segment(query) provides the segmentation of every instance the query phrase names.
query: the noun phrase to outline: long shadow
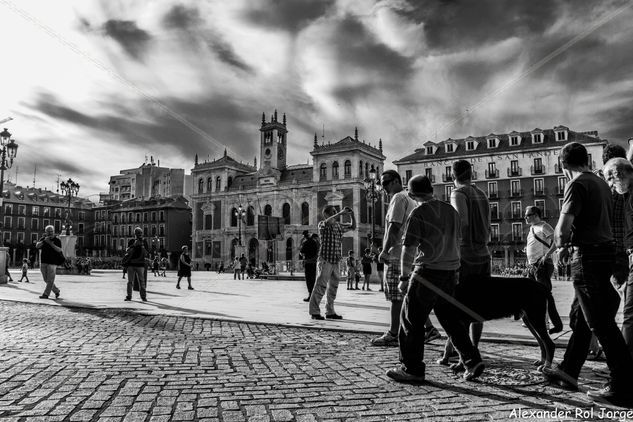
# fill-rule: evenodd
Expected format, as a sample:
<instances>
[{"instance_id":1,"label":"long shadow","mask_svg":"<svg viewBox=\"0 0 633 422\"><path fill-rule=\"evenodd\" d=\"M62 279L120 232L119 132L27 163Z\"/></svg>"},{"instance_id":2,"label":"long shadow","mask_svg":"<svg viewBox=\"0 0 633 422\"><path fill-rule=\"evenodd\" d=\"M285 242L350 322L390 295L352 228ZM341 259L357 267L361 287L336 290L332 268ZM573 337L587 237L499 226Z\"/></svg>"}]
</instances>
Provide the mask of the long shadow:
<instances>
[{"instance_id":1,"label":"long shadow","mask_svg":"<svg viewBox=\"0 0 633 422\"><path fill-rule=\"evenodd\" d=\"M337 306L344 306L352 308L361 308L370 309L385 310L389 310L389 306L377 305L371 305L355 303L336 301Z\"/></svg>"}]
</instances>

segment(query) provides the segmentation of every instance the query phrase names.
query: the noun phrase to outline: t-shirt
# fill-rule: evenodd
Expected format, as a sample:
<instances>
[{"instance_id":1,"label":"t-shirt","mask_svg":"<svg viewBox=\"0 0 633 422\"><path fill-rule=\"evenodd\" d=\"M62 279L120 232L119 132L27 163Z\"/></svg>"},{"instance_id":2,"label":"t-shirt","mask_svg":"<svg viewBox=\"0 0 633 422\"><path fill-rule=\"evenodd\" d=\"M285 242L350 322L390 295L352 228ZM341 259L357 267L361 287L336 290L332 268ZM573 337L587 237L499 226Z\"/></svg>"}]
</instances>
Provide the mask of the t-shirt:
<instances>
[{"instance_id":1,"label":"t-shirt","mask_svg":"<svg viewBox=\"0 0 633 422\"><path fill-rule=\"evenodd\" d=\"M460 256L459 243L461 230L459 216L456 210L450 205L435 198L419 205L411 214L407 223L404 239L404 247L416 246L418 252L414 262L415 266L423 265L428 269L455 270L460 267Z\"/></svg>"},{"instance_id":2,"label":"t-shirt","mask_svg":"<svg viewBox=\"0 0 633 422\"><path fill-rule=\"evenodd\" d=\"M145 239L141 239L141 244L136 246L136 239L130 239L128 242L128 250L130 254L130 258L128 266L134 267L145 266L145 258L147 257L149 248L147 243Z\"/></svg>"},{"instance_id":3,"label":"t-shirt","mask_svg":"<svg viewBox=\"0 0 633 422\"><path fill-rule=\"evenodd\" d=\"M46 264L55 265L59 258L59 253L54 250L48 243L44 242L41 249L41 262ZM62 247L61 240L57 237L50 239L54 245L60 248Z\"/></svg>"},{"instance_id":4,"label":"t-shirt","mask_svg":"<svg viewBox=\"0 0 633 422\"><path fill-rule=\"evenodd\" d=\"M468 227L462 227L460 250L461 255L463 259L475 257L482 257L490 255L487 244L490 237L490 205L485 193L474 185L461 186L453 190L451 194L451 201L459 195L464 195L466 199L468 210Z\"/></svg>"},{"instance_id":5,"label":"t-shirt","mask_svg":"<svg viewBox=\"0 0 633 422\"><path fill-rule=\"evenodd\" d=\"M542 240L551 246L553 240L554 230L547 222L542 221L531 226L528 232L526 248L526 253L529 264L533 264L547 253L550 248L537 239L537 235Z\"/></svg>"},{"instance_id":6,"label":"t-shirt","mask_svg":"<svg viewBox=\"0 0 633 422\"><path fill-rule=\"evenodd\" d=\"M606 182L591 172L583 172L567 183L565 189L561 213L574 215L574 220L572 227L571 243L577 246L584 246L610 243L614 241L611 224L613 205L611 192Z\"/></svg>"},{"instance_id":7,"label":"t-shirt","mask_svg":"<svg viewBox=\"0 0 633 422\"><path fill-rule=\"evenodd\" d=\"M401 228L396 237L397 240L390 251L385 251L390 254L391 259L399 261L401 256L402 248L401 240L403 236L407 219L413 210L417 207L417 203L408 196L407 192L403 190L393 195L390 200L385 220L387 224L384 226L388 228L389 223L397 223L401 225ZM385 230L383 241L383 245L387 243L388 239L388 230Z\"/></svg>"}]
</instances>

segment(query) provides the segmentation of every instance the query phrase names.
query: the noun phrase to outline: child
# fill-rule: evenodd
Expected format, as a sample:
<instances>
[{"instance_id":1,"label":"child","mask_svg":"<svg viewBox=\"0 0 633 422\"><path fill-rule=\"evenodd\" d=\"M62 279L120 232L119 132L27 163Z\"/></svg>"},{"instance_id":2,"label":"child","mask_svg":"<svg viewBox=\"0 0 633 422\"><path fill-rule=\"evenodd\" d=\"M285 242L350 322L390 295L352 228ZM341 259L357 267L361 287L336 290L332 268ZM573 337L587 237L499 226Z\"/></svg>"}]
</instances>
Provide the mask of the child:
<instances>
[{"instance_id":1,"label":"child","mask_svg":"<svg viewBox=\"0 0 633 422\"><path fill-rule=\"evenodd\" d=\"M373 256L369 248L367 248L363 251L365 252L361 259L362 270L364 278L363 284L362 286L362 290L366 290L371 291L369 284L370 278L372 271L371 265L373 261Z\"/></svg>"},{"instance_id":2,"label":"child","mask_svg":"<svg viewBox=\"0 0 633 422\"><path fill-rule=\"evenodd\" d=\"M355 278L356 273L355 268L356 270L356 264L355 259L353 255L353 251L351 249L348 253L348 258L346 259L347 275L347 290L353 290L353 285ZM356 281L356 289L358 289L358 281Z\"/></svg>"},{"instance_id":3,"label":"child","mask_svg":"<svg viewBox=\"0 0 633 422\"><path fill-rule=\"evenodd\" d=\"M23 259L22 270L22 275L20 279L19 278L19 282L22 282L22 278L26 278L26 283L30 283L28 276L29 260L26 258Z\"/></svg>"}]
</instances>

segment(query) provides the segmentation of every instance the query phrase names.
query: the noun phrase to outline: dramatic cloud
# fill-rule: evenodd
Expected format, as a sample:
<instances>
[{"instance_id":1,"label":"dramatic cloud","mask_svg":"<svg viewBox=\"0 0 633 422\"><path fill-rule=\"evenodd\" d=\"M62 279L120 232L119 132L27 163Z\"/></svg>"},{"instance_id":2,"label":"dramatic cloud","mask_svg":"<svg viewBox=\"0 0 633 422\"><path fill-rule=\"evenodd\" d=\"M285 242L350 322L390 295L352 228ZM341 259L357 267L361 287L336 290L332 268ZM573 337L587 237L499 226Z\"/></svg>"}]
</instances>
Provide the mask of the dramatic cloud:
<instances>
[{"instance_id":1,"label":"dramatic cloud","mask_svg":"<svg viewBox=\"0 0 633 422\"><path fill-rule=\"evenodd\" d=\"M113 20L109 20L104 23L103 27L106 35L117 41L125 50L129 55L136 59L140 59L144 52L151 37L147 32L139 28L136 23L132 21Z\"/></svg>"}]
</instances>

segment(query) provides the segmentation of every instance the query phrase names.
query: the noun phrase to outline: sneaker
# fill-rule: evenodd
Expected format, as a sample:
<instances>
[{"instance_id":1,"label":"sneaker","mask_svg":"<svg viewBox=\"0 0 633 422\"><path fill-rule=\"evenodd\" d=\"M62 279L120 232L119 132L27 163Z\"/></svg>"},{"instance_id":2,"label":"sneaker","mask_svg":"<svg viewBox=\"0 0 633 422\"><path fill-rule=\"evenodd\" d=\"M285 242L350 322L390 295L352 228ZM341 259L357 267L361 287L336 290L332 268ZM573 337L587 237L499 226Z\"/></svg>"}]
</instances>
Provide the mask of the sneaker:
<instances>
[{"instance_id":1,"label":"sneaker","mask_svg":"<svg viewBox=\"0 0 633 422\"><path fill-rule=\"evenodd\" d=\"M48 299L48 296L42 295L38 297L41 299Z\"/></svg>"},{"instance_id":2,"label":"sneaker","mask_svg":"<svg viewBox=\"0 0 633 422\"><path fill-rule=\"evenodd\" d=\"M140 299L144 302L147 302L147 298L145 297L144 297Z\"/></svg>"},{"instance_id":3,"label":"sneaker","mask_svg":"<svg viewBox=\"0 0 633 422\"><path fill-rule=\"evenodd\" d=\"M424 383L425 379L425 375L417 375L409 373L405 371L402 368L398 367L387 371L386 375L397 382L404 383L411 383L413 384Z\"/></svg>"},{"instance_id":4,"label":"sneaker","mask_svg":"<svg viewBox=\"0 0 633 422\"><path fill-rule=\"evenodd\" d=\"M460 361L449 365L449 367L452 371L457 372L461 372L465 371L465 367L464 364Z\"/></svg>"},{"instance_id":5,"label":"sneaker","mask_svg":"<svg viewBox=\"0 0 633 422\"><path fill-rule=\"evenodd\" d=\"M326 314L325 318L330 319L340 320L344 318L340 315L336 314Z\"/></svg>"},{"instance_id":6,"label":"sneaker","mask_svg":"<svg viewBox=\"0 0 633 422\"><path fill-rule=\"evenodd\" d=\"M318 314L312 314L311 317L313 320L323 320L325 319L322 315Z\"/></svg>"},{"instance_id":7,"label":"sneaker","mask_svg":"<svg viewBox=\"0 0 633 422\"><path fill-rule=\"evenodd\" d=\"M391 334L391 332L387 331L387 332L382 335L382 336L375 338L371 341L371 344L375 346L398 346L399 342L398 341L398 337Z\"/></svg>"},{"instance_id":8,"label":"sneaker","mask_svg":"<svg viewBox=\"0 0 633 422\"><path fill-rule=\"evenodd\" d=\"M310 301L310 297L307 297L302 300L305 302L309 302Z\"/></svg>"},{"instance_id":9,"label":"sneaker","mask_svg":"<svg viewBox=\"0 0 633 422\"><path fill-rule=\"evenodd\" d=\"M597 390L587 390L587 396L596 402L609 404L622 407L633 408L633 393L629 392L628 393L620 392L614 390L611 383L606 383L604 388Z\"/></svg>"},{"instance_id":10,"label":"sneaker","mask_svg":"<svg viewBox=\"0 0 633 422\"><path fill-rule=\"evenodd\" d=\"M177 284L176 289L180 289L180 286L178 285Z\"/></svg>"},{"instance_id":11,"label":"sneaker","mask_svg":"<svg viewBox=\"0 0 633 422\"><path fill-rule=\"evenodd\" d=\"M555 326L549 329L548 331L550 335L558 333L563 331L563 326L561 325L559 326Z\"/></svg>"},{"instance_id":12,"label":"sneaker","mask_svg":"<svg viewBox=\"0 0 633 422\"><path fill-rule=\"evenodd\" d=\"M131 297L130 296L126 296L124 300L125 301L131 301Z\"/></svg>"},{"instance_id":13,"label":"sneaker","mask_svg":"<svg viewBox=\"0 0 633 422\"><path fill-rule=\"evenodd\" d=\"M190 287L189 285L188 290L194 290L194 289L191 285Z\"/></svg>"},{"instance_id":14,"label":"sneaker","mask_svg":"<svg viewBox=\"0 0 633 422\"><path fill-rule=\"evenodd\" d=\"M463 375L463 377L466 381L470 381L473 380L478 377L482 374L485 368L484 362L480 361L471 367L466 367L466 369Z\"/></svg>"},{"instance_id":15,"label":"sneaker","mask_svg":"<svg viewBox=\"0 0 633 422\"><path fill-rule=\"evenodd\" d=\"M440 333L436 328L432 328L425 333L425 343L428 343L434 340L439 339L442 337Z\"/></svg>"},{"instance_id":16,"label":"sneaker","mask_svg":"<svg viewBox=\"0 0 633 422\"><path fill-rule=\"evenodd\" d=\"M575 379L564 371L558 366L554 367L544 367L542 371L548 381L553 384L568 390L573 391L578 391L578 384L576 379Z\"/></svg>"},{"instance_id":17,"label":"sneaker","mask_svg":"<svg viewBox=\"0 0 633 422\"><path fill-rule=\"evenodd\" d=\"M55 293L53 294L55 294L55 298L58 299L60 295L60 290L59 290Z\"/></svg>"}]
</instances>

